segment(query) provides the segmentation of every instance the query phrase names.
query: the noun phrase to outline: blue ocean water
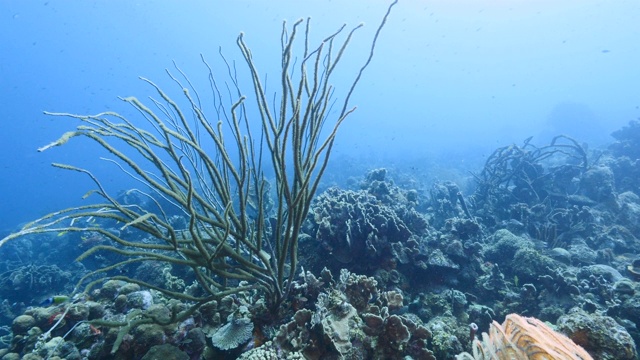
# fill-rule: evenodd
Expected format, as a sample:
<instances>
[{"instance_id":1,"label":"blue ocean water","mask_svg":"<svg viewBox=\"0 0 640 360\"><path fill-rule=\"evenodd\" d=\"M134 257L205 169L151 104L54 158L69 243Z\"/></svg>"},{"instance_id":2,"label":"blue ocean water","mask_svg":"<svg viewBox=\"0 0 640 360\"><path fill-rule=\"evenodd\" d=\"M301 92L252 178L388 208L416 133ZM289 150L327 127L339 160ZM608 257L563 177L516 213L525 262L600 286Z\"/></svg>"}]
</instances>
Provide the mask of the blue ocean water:
<instances>
[{"instance_id":1,"label":"blue ocean water","mask_svg":"<svg viewBox=\"0 0 640 360\"><path fill-rule=\"evenodd\" d=\"M640 71L636 70L640 59L639 28L640 5L635 1L413 1L400 1L379 39L376 54L351 102L359 108L342 128L334 156L338 159L354 158L373 167L411 161L415 165L455 154L456 164L481 159L496 147L522 140L533 135L543 143L551 136L561 132L596 145L610 140L607 134L640 115ZM219 66L219 46L229 60L241 60L234 41L242 30L264 75L277 70L282 22L310 16L312 20L312 39L319 39L345 23L351 26L366 23L356 34L342 67L351 76L366 57L366 48L388 4L384 1L187 1L4 1L0 3L0 146L3 154L0 161L0 231L6 232L35 217L80 202L80 197L93 186L85 176L52 168L50 162L62 162L91 168L111 190L129 188L130 180L111 164L97 159L104 154L81 140L39 154L36 150L77 125L73 120L43 116L43 111L93 114L108 110L128 111L117 96L148 96L152 90L136 78L141 75L166 86L171 84L164 72L175 61L196 83L207 75L199 59L201 53ZM337 81L351 81L347 75Z\"/></svg>"}]
</instances>

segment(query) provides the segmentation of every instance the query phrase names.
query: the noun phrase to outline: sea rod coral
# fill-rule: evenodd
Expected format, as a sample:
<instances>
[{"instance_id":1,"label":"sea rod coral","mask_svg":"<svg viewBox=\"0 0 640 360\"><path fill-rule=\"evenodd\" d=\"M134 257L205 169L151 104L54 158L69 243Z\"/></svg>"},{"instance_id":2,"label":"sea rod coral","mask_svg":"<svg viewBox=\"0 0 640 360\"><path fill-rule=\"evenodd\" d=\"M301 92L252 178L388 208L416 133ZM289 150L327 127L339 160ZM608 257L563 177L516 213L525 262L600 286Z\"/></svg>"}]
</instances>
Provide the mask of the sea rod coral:
<instances>
[{"instance_id":1,"label":"sea rod coral","mask_svg":"<svg viewBox=\"0 0 640 360\"><path fill-rule=\"evenodd\" d=\"M99 252L107 252L116 255L112 264L98 268L83 278L77 286L86 292L105 278L123 280L162 292L166 296L193 303L194 307L172 321L188 316L201 304L250 289L260 289L270 309L277 309L289 292L297 266L298 236L319 182L328 162L339 127L356 108L350 106L351 95L373 56L376 42L395 1L389 7L372 40L368 57L339 100L333 98L334 88L331 83L336 69L358 26L346 33L344 25L315 47L310 45L310 20L299 20L290 27L284 22L281 38L281 69L278 92L274 97L268 91L242 33L236 40L246 66L244 73L222 55L229 78L221 82L215 75L213 68L205 61L211 93L209 103L194 87L185 73L176 66L177 75L166 72L182 91L181 99L175 99L149 79L140 78L154 89L159 97L146 104L135 97L121 98L150 124L150 130L134 125L136 121L113 111L88 116L63 113L47 113L79 120L83 124L38 150L43 151L66 143L74 138L83 137L94 142L115 158L107 160L150 190L129 190L148 200L145 204L125 204L106 191L99 179L90 170L56 162L54 167L84 173L98 186L84 197L100 197L98 202L54 212L28 224L22 230L0 240L0 246L15 238L31 234L68 232L100 234L111 242L92 246L77 259L82 260ZM152 260L186 268L199 285L198 291L181 292L159 286L125 275L114 275L116 269ZM268 203L272 200L266 174L274 174L275 204L272 211ZM178 228L171 219L177 213L186 220L186 226ZM252 84L251 92L245 93L241 88L243 74ZM250 114L259 114L259 121L250 118ZM130 237L133 231L141 235ZM337 111L329 111L337 104ZM215 109L208 113L206 107Z\"/></svg>"}]
</instances>

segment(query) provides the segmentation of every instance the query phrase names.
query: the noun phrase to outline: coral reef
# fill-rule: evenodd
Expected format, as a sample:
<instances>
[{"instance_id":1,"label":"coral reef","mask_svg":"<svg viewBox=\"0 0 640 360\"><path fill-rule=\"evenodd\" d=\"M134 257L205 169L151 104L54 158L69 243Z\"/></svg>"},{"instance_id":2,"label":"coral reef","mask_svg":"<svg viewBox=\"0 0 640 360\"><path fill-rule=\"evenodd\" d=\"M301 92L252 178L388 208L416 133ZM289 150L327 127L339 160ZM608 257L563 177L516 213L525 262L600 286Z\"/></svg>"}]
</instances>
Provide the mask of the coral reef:
<instances>
[{"instance_id":1,"label":"coral reef","mask_svg":"<svg viewBox=\"0 0 640 360\"><path fill-rule=\"evenodd\" d=\"M610 360L617 359L637 359L638 354L633 340L627 331L611 317L597 314L589 314L582 310L575 310L559 318L557 324L558 330L566 334L577 344L589 351L596 359Z\"/></svg>"},{"instance_id":2,"label":"coral reef","mask_svg":"<svg viewBox=\"0 0 640 360\"><path fill-rule=\"evenodd\" d=\"M299 352L312 359L325 358L376 358L399 359L410 356L416 359L435 359L434 355L427 347L431 333L419 319L393 314L404 306L402 295L395 292L380 293L376 287L377 283L374 278L353 274L343 269L338 280L328 286L318 295L315 310L303 309L297 311L291 322L281 326L276 339L281 348L288 351Z\"/></svg>"},{"instance_id":3,"label":"coral reef","mask_svg":"<svg viewBox=\"0 0 640 360\"><path fill-rule=\"evenodd\" d=\"M11 294L17 302L2 301L0 311L6 325L0 328L0 359L51 357L105 359L151 358L161 356L189 359L406 359L481 359L506 354L521 358L531 351L569 358L638 359L640 311L640 195L638 185L638 152L637 122L615 133L617 141L606 150L589 152L573 138L557 137L549 145L538 147L528 142L497 149L476 177L477 185L468 196L452 181L439 181L429 187L408 175L381 168L372 170L346 188L328 187L315 198L301 232L297 276L289 284L278 310L269 307L262 291L241 280L234 283L243 290L203 302L195 310L187 297L203 295L194 280L197 272L155 261L130 264L112 270L132 273L150 287L119 280L99 281L91 292L66 303L27 307L41 302ZM33 288L41 296L67 293L78 277L67 267L46 261L34 265L29 262L4 262L0 279L3 293ZM16 250L25 259L31 257L41 235L45 244L52 236L43 234L32 236ZM154 286L184 294L184 299L171 299ZM149 240L132 230L127 236L142 242ZM173 223L187 223L180 215L174 215ZM62 234L61 241L71 241L73 235ZM100 241L92 235L84 241ZM403 187L393 179L401 176ZM95 257L95 267L104 261Z\"/></svg>"},{"instance_id":4,"label":"coral reef","mask_svg":"<svg viewBox=\"0 0 640 360\"><path fill-rule=\"evenodd\" d=\"M426 219L419 214L406 201L393 201L388 198L393 194L400 196L396 188L385 182L383 175L369 176L369 178L376 179L371 181L369 190L344 190L331 187L317 197L312 209L314 227L310 231L324 253L336 260L335 265L324 264L334 270L344 265L351 270L368 273L379 264L391 264L395 262L406 264L411 263L411 258L417 251L417 238L425 233L428 225Z\"/></svg>"}]
</instances>

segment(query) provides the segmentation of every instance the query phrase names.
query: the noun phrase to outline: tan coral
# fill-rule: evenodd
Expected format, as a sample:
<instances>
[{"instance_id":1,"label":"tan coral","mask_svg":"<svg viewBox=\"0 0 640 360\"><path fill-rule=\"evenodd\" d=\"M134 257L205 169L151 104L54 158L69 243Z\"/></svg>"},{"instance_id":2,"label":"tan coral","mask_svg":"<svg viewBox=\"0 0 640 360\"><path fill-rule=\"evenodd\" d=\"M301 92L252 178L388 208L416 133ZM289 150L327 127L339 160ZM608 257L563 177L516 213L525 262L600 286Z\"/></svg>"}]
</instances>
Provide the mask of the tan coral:
<instances>
[{"instance_id":1,"label":"tan coral","mask_svg":"<svg viewBox=\"0 0 640 360\"><path fill-rule=\"evenodd\" d=\"M525 360L529 359L552 360L594 360L584 349L562 334L555 331L541 321L535 318L522 317L516 314L509 314L502 325L494 321L490 327L489 334L482 333L482 342L478 339L474 340L473 349L473 354L463 353L457 356L457 360Z\"/></svg>"}]
</instances>

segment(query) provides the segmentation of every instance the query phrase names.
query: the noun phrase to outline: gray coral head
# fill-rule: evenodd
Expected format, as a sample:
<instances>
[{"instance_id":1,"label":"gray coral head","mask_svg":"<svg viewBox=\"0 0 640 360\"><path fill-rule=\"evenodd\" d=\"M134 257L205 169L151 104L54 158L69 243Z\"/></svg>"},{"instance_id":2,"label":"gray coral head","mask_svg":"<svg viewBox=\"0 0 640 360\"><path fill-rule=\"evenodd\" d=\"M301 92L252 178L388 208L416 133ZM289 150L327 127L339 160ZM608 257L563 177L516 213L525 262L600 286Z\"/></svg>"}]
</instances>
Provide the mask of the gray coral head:
<instances>
[{"instance_id":1,"label":"gray coral head","mask_svg":"<svg viewBox=\"0 0 640 360\"><path fill-rule=\"evenodd\" d=\"M251 339L254 327L254 325L249 318L235 318L226 324L219 329L211 336L212 344L216 347L222 350L228 350L236 348Z\"/></svg>"}]
</instances>

